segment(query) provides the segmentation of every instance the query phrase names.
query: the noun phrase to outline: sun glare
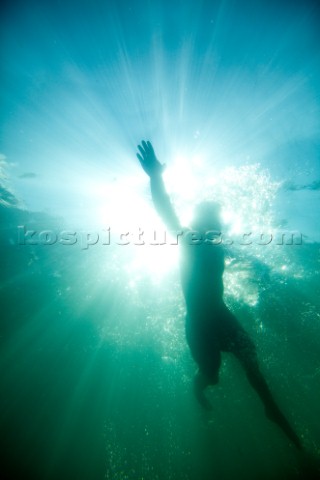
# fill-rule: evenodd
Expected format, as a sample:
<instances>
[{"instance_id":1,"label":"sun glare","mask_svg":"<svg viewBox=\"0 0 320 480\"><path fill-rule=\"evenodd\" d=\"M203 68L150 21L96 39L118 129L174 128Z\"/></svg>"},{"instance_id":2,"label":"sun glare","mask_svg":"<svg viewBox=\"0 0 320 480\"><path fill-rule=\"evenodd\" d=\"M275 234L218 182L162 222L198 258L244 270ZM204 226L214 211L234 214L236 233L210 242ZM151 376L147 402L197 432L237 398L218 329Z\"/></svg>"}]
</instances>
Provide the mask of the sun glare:
<instances>
[{"instance_id":1,"label":"sun glare","mask_svg":"<svg viewBox=\"0 0 320 480\"><path fill-rule=\"evenodd\" d=\"M186 226L190 225L195 204L203 200L211 199L220 202L222 210L223 229L227 236L240 236L250 231L260 231L262 227L267 228L271 227L273 222L272 201L279 186L271 181L268 173L257 165L223 168L219 172L200 155L194 156L176 155L166 169L163 177L168 194L180 220L181 225ZM139 280L141 272L148 273L152 282L157 282L177 266L179 256L178 247L174 245L176 238L169 233L153 207L148 177L130 174L108 182L97 181L96 185L90 184L86 185L88 195L92 198L92 202L99 206L95 211L95 222L106 229L110 228L113 243L124 246L119 252L125 260L126 269L130 275L131 280L135 285Z\"/></svg>"}]
</instances>

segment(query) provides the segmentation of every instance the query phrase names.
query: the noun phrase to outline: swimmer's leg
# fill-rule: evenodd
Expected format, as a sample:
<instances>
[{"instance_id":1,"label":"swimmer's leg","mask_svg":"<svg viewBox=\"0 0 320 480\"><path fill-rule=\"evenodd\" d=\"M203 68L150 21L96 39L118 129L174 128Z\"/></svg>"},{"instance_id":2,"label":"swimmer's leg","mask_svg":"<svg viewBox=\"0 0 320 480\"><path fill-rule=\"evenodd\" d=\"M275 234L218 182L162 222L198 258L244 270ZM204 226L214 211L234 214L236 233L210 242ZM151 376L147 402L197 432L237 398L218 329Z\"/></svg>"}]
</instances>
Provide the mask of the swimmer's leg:
<instances>
[{"instance_id":1,"label":"swimmer's leg","mask_svg":"<svg viewBox=\"0 0 320 480\"><path fill-rule=\"evenodd\" d=\"M206 375L199 370L198 371L194 378L194 385L193 383L194 393L199 403L204 409L208 411L212 410L212 406L208 399L206 397L203 391L207 388L206 387L213 384Z\"/></svg>"},{"instance_id":2,"label":"swimmer's leg","mask_svg":"<svg viewBox=\"0 0 320 480\"><path fill-rule=\"evenodd\" d=\"M194 378L193 385L193 390L196 398L202 407L207 410L211 410L212 406L206 397L204 391L207 386L218 384L218 378L221 361L221 354L219 346L210 328L203 329L194 324L189 321L189 317L187 317L186 328L186 337L193 358L198 365L199 369Z\"/></svg>"},{"instance_id":3,"label":"swimmer's leg","mask_svg":"<svg viewBox=\"0 0 320 480\"><path fill-rule=\"evenodd\" d=\"M219 371L221 363L221 354L217 346L212 341L209 349L207 350L206 355L202 355L201 361L198 363L199 369L194 378L194 393L198 401L203 408L207 410L212 410L212 407L209 401L206 397L204 392L206 388L210 385L217 385L219 378ZM205 354L205 348L202 353Z\"/></svg>"},{"instance_id":4,"label":"swimmer's leg","mask_svg":"<svg viewBox=\"0 0 320 480\"><path fill-rule=\"evenodd\" d=\"M242 331L240 340L234 343L234 348L231 350L241 363L245 370L248 379L251 385L255 390L264 404L266 415L270 420L277 424L298 449L302 448L300 440L277 405L265 380L260 370L256 353L255 347L251 340L245 331Z\"/></svg>"}]
</instances>

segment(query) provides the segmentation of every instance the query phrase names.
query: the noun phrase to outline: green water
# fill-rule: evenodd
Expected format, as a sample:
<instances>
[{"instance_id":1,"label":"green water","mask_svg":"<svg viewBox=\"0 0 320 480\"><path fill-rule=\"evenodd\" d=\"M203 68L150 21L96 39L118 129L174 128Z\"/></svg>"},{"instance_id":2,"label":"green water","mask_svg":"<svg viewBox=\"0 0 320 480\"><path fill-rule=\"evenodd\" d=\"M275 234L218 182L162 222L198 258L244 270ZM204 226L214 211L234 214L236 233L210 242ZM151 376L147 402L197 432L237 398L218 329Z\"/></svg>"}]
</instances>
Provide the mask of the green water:
<instances>
[{"instance_id":1,"label":"green water","mask_svg":"<svg viewBox=\"0 0 320 480\"><path fill-rule=\"evenodd\" d=\"M187 479L264 479L301 478L301 456L277 427L265 418L263 408L236 360L230 355L224 354L219 385L207 393L214 408L210 414L204 413L194 399L191 386L195 368L184 338L184 305L179 285L178 269L174 266L162 278L155 278L147 271L140 271L132 283L133 274L126 268L134 256L134 247L126 251L119 245L97 245L86 250L60 245L17 245L17 226L22 224L57 229L63 222L43 214L33 214L13 208L2 207L1 284L1 403L2 466L8 479ZM227 268L225 283L229 284L233 276L235 285L226 294L226 300L256 343L264 374L279 404L296 430L309 454L315 457L319 455L319 260L319 244L275 246L264 254L274 266L268 266L244 253L249 258ZM286 260L289 270L279 270L278 256Z\"/></svg>"}]
</instances>

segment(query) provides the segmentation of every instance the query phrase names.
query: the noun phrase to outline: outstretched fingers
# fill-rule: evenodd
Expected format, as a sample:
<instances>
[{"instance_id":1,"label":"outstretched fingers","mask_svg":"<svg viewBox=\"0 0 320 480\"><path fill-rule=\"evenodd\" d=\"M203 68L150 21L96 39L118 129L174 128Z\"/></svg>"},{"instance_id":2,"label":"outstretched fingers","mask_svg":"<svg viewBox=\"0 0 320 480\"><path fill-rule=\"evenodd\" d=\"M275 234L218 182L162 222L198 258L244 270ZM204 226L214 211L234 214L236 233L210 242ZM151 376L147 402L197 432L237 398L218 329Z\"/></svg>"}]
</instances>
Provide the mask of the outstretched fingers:
<instances>
[{"instance_id":1,"label":"outstretched fingers","mask_svg":"<svg viewBox=\"0 0 320 480\"><path fill-rule=\"evenodd\" d=\"M163 170L164 166L159 163L155 155L151 142L143 140L142 139L141 144L137 145L138 151L136 155L141 165L144 170L149 176L154 173L160 172Z\"/></svg>"},{"instance_id":2,"label":"outstretched fingers","mask_svg":"<svg viewBox=\"0 0 320 480\"><path fill-rule=\"evenodd\" d=\"M143 159L144 161L147 160L148 156L152 155L152 156L156 155L154 154L154 150L150 141L145 142L147 141L142 140L140 145L137 147L140 153L137 154L139 160Z\"/></svg>"},{"instance_id":3,"label":"outstretched fingers","mask_svg":"<svg viewBox=\"0 0 320 480\"><path fill-rule=\"evenodd\" d=\"M144 159L138 152L136 155L141 164L143 164L144 163Z\"/></svg>"},{"instance_id":4,"label":"outstretched fingers","mask_svg":"<svg viewBox=\"0 0 320 480\"><path fill-rule=\"evenodd\" d=\"M142 139L141 144L145 152L150 153L154 153L154 151L151 143L152 142L143 140Z\"/></svg>"},{"instance_id":5,"label":"outstretched fingers","mask_svg":"<svg viewBox=\"0 0 320 480\"><path fill-rule=\"evenodd\" d=\"M145 160L147 155L147 150L140 145L138 145L138 148L143 159Z\"/></svg>"}]
</instances>

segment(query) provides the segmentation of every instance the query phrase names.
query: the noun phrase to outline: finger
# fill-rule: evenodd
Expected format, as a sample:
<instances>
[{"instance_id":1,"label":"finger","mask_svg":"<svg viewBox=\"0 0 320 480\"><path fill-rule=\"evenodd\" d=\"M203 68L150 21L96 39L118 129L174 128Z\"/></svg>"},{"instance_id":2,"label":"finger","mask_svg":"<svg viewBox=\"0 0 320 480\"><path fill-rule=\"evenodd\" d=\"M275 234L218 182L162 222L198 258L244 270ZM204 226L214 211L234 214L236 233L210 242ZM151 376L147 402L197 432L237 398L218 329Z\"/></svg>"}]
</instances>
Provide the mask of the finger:
<instances>
[{"instance_id":1,"label":"finger","mask_svg":"<svg viewBox=\"0 0 320 480\"><path fill-rule=\"evenodd\" d=\"M147 146L148 146L150 151L153 153L154 153L154 150L152 145L150 141L147 141Z\"/></svg>"},{"instance_id":2,"label":"finger","mask_svg":"<svg viewBox=\"0 0 320 480\"><path fill-rule=\"evenodd\" d=\"M145 163L144 162L144 161L143 157L139 154L137 153L136 155L141 164Z\"/></svg>"},{"instance_id":3,"label":"finger","mask_svg":"<svg viewBox=\"0 0 320 480\"><path fill-rule=\"evenodd\" d=\"M145 159L146 155L146 151L139 145L138 144L138 148L143 158Z\"/></svg>"},{"instance_id":4,"label":"finger","mask_svg":"<svg viewBox=\"0 0 320 480\"><path fill-rule=\"evenodd\" d=\"M143 147L146 152L148 152L149 149L147 144L144 140L141 142Z\"/></svg>"}]
</instances>

